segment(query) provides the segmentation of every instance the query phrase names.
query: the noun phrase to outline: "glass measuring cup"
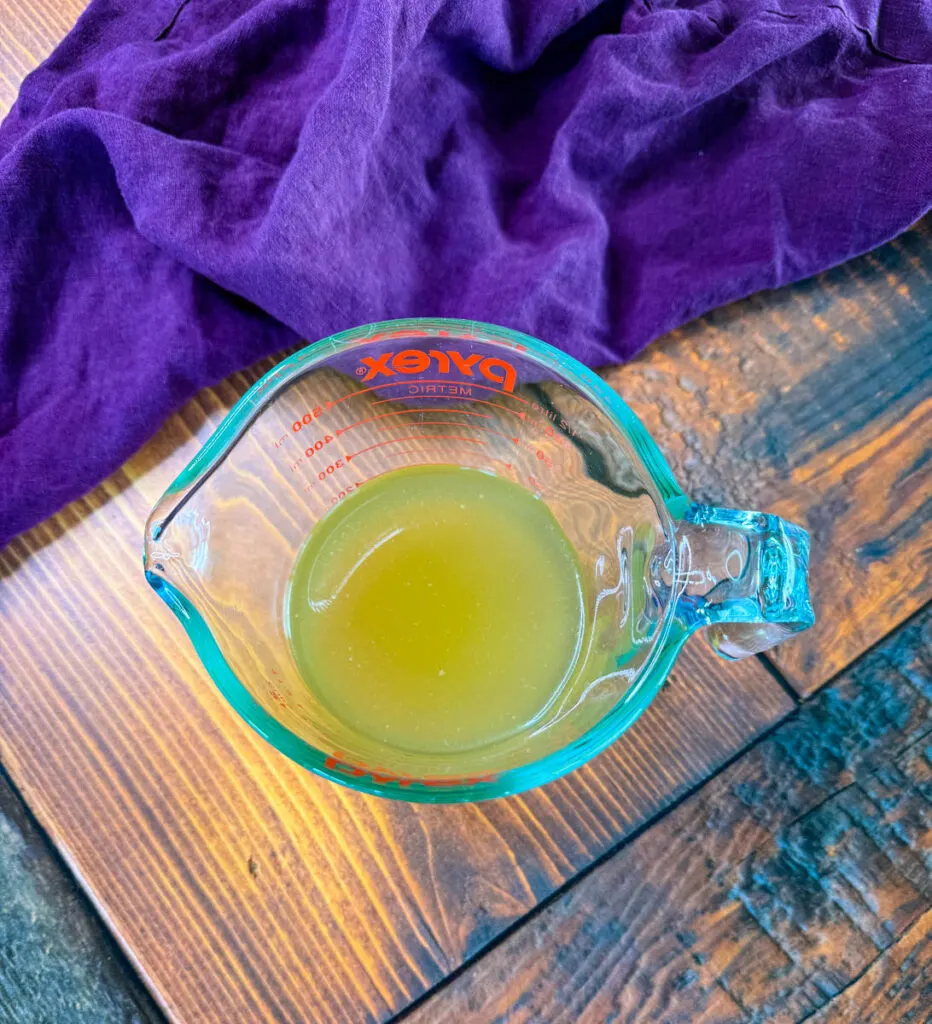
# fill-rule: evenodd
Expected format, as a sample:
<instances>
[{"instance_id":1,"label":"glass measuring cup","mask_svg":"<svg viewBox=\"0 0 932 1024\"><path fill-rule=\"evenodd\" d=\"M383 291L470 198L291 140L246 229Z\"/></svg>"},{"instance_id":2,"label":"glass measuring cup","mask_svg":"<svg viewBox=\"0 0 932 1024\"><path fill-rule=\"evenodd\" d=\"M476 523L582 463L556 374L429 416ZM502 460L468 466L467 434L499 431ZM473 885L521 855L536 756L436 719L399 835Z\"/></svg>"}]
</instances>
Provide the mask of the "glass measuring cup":
<instances>
[{"instance_id":1,"label":"glass measuring cup","mask_svg":"<svg viewBox=\"0 0 932 1024\"><path fill-rule=\"evenodd\" d=\"M283 753L320 775L370 793L428 803L474 800L514 793L546 782L589 760L628 728L657 693L686 637L702 628L717 653L732 660L766 649L814 622L807 591L808 535L776 516L695 505L682 493L653 441L627 406L599 377L557 349L508 329L470 321L418 319L372 324L325 339L284 360L249 390L155 506L146 525L144 561L147 579L181 621L212 679L243 718ZM470 751L401 750L351 728L319 700L299 675L287 637L283 608L294 561L315 524L331 509L376 476L404 466L457 465L492 472L522 485L546 503L576 549L585 584L586 632L573 673L539 718L511 735Z\"/></svg>"}]
</instances>

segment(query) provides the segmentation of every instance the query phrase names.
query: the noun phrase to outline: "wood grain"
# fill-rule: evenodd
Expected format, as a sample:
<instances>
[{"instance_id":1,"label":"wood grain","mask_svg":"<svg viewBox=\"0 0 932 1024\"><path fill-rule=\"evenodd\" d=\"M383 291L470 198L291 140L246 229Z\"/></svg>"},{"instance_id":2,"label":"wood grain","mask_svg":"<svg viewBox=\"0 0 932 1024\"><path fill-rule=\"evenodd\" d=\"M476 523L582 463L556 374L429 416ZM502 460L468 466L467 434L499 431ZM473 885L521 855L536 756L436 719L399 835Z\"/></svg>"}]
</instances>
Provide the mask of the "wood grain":
<instances>
[{"instance_id":1,"label":"wood grain","mask_svg":"<svg viewBox=\"0 0 932 1024\"><path fill-rule=\"evenodd\" d=\"M932 1017L932 912L927 912L893 947L875 961L863 977L809 1019L810 1024L920 1024L928 1024Z\"/></svg>"},{"instance_id":2,"label":"wood grain","mask_svg":"<svg viewBox=\"0 0 932 1024\"><path fill-rule=\"evenodd\" d=\"M606 378L632 403L673 463L683 483L697 499L716 504L763 508L801 520L813 534L813 583L819 620L815 630L775 651L772 659L800 692L810 693L932 597L929 490L932 459L932 228L929 222L877 251L802 284L732 305L663 338L631 366L609 370ZM0 0L0 112L11 102L19 79L53 48L84 6L81 0L29 3L24 0Z\"/></svg>"},{"instance_id":3,"label":"wood grain","mask_svg":"<svg viewBox=\"0 0 932 1024\"><path fill-rule=\"evenodd\" d=\"M156 1024L163 1019L120 953L6 779L0 771L0 1021L7 1024Z\"/></svg>"},{"instance_id":4,"label":"wood grain","mask_svg":"<svg viewBox=\"0 0 932 1024\"><path fill-rule=\"evenodd\" d=\"M584 772L527 797L476 808L411 808L368 800L322 784L287 763L241 725L209 685L178 629L142 583L137 554L143 518L154 499L247 383L245 377L190 404L143 453L89 496L14 544L0 559L0 753L85 887L175 1019L189 1021L373 1020L392 1014L641 822L790 708L789 701L755 664L730 669L699 649L687 658L641 729ZM16 79L49 51L76 11L7 4L2 29L4 71ZM23 49L22 64L8 58L10 47Z\"/></svg>"},{"instance_id":5,"label":"wood grain","mask_svg":"<svg viewBox=\"0 0 932 1024\"><path fill-rule=\"evenodd\" d=\"M710 772L792 707L789 698L755 660L729 666L695 643L650 712L622 740L588 767L537 792L475 807L415 807L371 799L315 779L280 756L241 722L209 683L180 628L144 582L139 557L144 517L160 493L255 374L238 376L192 402L133 460L85 499L17 540L0 555L0 753L21 791L175 1021L378 1021L403 1008L578 872Z\"/></svg>"},{"instance_id":6,"label":"wood grain","mask_svg":"<svg viewBox=\"0 0 932 1024\"><path fill-rule=\"evenodd\" d=\"M458 1021L535 1022L710 1024L787 1024L802 1021L929 1021L932 1004L928 982L932 885L932 616L931 609L909 623L683 804L599 867L405 1019L408 1024L445 1024ZM881 990L899 999L900 1018L879 997ZM904 966L898 991L891 981L896 964Z\"/></svg>"},{"instance_id":7,"label":"wood grain","mask_svg":"<svg viewBox=\"0 0 932 1024\"><path fill-rule=\"evenodd\" d=\"M652 710L626 738L586 769L528 796L471 808L408 807L375 801L321 783L290 765L245 728L215 693L175 625L142 583L137 559L141 524L148 507L247 382L244 375L189 404L148 447L101 487L0 554L0 754L62 853L149 983L177 1021L383 1020L423 993L556 889L695 784L791 707L782 690L753 663L726 667L694 643ZM737 305L664 340L634 366L607 375L642 415L697 499L768 508L807 522L815 537L820 631L782 650L777 660L801 690L813 690L928 597L928 524L922 496L928 444L929 233L927 228L810 284ZM824 1013L848 1013L876 990L894 999L891 972L906 963L911 981L896 994L904 1019L920 1002L927 915L922 877L903 855L879 888L893 925L885 953L870 959L881 925L863 913L843 938L855 952L826 962L840 985L862 964L862 979L825 1003ZM717 918L701 931L715 956L704 964L676 936L656 975L641 974L630 996L647 1006L682 1006L698 992L726 1020L743 998L767 1008L773 978L756 983L757 944L777 941L747 912L752 923L735 938L716 939ZM741 907L759 896L736 868L760 848L779 878L778 820L752 805L704 802L693 826ZM0 113L11 104L19 81L68 29L84 4L0 0ZM838 780L812 774L804 753L797 805L803 815L818 804L851 816ZM921 761L899 758L903 798L923 822ZM889 711L891 736L909 733L915 712L905 698ZM653 862L668 864L686 840L660 831ZM702 899L708 883L685 867L683 906L693 884ZM723 979L695 981L689 973L721 962ZM844 870L862 868L856 831ZM670 923L662 894L655 920ZM897 838L905 826L896 816L887 825ZM610 881L601 903L618 901ZM875 735L864 749L887 750ZM579 998L589 1000L598 969Z\"/></svg>"},{"instance_id":8,"label":"wood grain","mask_svg":"<svg viewBox=\"0 0 932 1024\"><path fill-rule=\"evenodd\" d=\"M632 365L607 371L606 378L634 408L669 458L687 493L706 503L772 511L805 525L812 534L812 580L817 627L774 650L770 656L798 691L809 694L932 598L932 218L871 254L796 286L736 303L657 341Z\"/></svg>"},{"instance_id":9,"label":"wood grain","mask_svg":"<svg viewBox=\"0 0 932 1024\"><path fill-rule=\"evenodd\" d=\"M45 59L71 28L87 5L88 0L45 0L37 3L30 0L0 0L0 119L4 116L12 106L23 78Z\"/></svg>"}]
</instances>

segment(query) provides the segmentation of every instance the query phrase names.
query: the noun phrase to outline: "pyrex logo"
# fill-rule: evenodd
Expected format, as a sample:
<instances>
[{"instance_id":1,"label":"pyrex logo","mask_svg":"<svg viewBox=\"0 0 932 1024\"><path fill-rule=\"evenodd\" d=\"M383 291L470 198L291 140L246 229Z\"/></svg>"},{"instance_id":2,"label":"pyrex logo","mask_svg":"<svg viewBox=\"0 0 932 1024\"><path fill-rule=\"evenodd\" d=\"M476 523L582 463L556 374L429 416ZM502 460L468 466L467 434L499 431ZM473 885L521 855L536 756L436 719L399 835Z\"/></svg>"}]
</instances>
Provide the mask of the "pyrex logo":
<instances>
[{"instance_id":1,"label":"pyrex logo","mask_svg":"<svg viewBox=\"0 0 932 1024\"><path fill-rule=\"evenodd\" d=\"M441 374L449 374L453 368L468 377L474 376L474 368L487 380L502 385L505 392L513 392L516 381L516 369L504 359L473 354L464 357L460 352L450 349L444 351L434 350L405 349L396 353L387 352L377 357L362 357L357 374L363 374L361 382L368 382L379 376L392 377L399 373L407 375L418 374L432 369Z\"/></svg>"}]
</instances>

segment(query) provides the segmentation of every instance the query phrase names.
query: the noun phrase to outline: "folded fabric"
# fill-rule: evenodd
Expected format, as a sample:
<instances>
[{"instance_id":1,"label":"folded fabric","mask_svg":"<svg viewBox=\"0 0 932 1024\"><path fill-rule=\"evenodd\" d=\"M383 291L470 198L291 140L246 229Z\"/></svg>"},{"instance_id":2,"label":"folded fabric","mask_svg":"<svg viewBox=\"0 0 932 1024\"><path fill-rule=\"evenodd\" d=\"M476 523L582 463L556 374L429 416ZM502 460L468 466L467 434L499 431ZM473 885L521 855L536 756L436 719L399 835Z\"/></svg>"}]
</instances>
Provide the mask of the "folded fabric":
<instances>
[{"instance_id":1,"label":"folded fabric","mask_svg":"<svg viewBox=\"0 0 932 1024\"><path fill-rule=\"evenodd\" d=\"M607 2L556 0L94 0L73 31L27 82L0 132L0 546L112 472L193 393L270 352L370 320L413 315L458 316L492 321L528 331L594 365L628 358L657 335L719 304L806 276L882 243L920 217L932 202L932 10L925 2L750 0Z\"/></svg>"}]
</instances>

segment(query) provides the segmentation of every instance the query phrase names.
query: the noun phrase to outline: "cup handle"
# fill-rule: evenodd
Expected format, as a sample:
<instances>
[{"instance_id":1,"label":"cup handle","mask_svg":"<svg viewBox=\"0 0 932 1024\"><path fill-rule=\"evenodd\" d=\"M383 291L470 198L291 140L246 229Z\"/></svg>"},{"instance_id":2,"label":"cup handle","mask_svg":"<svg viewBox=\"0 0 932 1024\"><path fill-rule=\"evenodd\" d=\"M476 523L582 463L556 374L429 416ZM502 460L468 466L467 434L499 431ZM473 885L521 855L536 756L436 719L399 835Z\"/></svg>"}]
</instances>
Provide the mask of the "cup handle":
<instances>
[{"instance_id":1,"label":"cup handle","mask_svg":"<svg viewBox=\"0 0 932 1024\"><path fill-rule=\"evenodd\" d=\"M677 555L676 586L677 616L688 632L706 626L706 636L713 649L724 658L734 661L773 647L795 633L809 628L815 621L808 588L809 536L805 530L774 515L748 511L739 511L692 504L677 525Z\"/></svg>"}]
</instances>

